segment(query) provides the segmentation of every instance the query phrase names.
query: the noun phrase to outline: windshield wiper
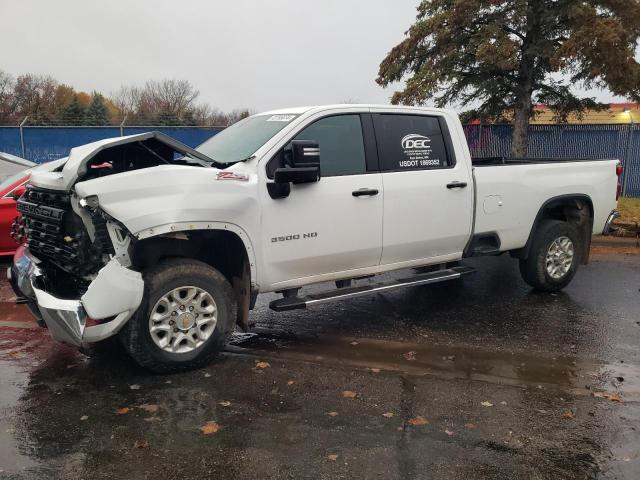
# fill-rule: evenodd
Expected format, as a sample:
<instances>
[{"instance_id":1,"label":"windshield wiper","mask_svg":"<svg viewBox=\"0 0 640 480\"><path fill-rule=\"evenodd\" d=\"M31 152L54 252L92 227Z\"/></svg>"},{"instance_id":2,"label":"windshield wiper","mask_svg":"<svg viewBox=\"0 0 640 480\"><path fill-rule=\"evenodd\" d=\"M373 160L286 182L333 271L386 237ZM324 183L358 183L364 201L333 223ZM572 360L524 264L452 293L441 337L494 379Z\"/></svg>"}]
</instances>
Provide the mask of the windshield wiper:
<instances>
[{"instance_id":1,"label":"windshield wiper","mask_svg":"<svg viewBox=\"0 0 640 480\"><path fill-rule=\"evenodd\" d=\"M186 153L181 157L180 156L179 160L183 160L188 157L189 159L195 161L192 163L196 163L204 167L210 167L211 165L212 164L187 153ZM212 158L210 159L215 163L219 165L224 165Z\"/></svg>"},{"instance_id":2,"label":"windshield wiper","mask_svg":"<svg viewBox=\"0 0 640 480\"><path fill-rule=\"evenodd\" d=\"M256 155L252 155L243 159L232 162L233 163L239 163L248 161L253 159L256 158Z\"/></svg>"}]
</instances>

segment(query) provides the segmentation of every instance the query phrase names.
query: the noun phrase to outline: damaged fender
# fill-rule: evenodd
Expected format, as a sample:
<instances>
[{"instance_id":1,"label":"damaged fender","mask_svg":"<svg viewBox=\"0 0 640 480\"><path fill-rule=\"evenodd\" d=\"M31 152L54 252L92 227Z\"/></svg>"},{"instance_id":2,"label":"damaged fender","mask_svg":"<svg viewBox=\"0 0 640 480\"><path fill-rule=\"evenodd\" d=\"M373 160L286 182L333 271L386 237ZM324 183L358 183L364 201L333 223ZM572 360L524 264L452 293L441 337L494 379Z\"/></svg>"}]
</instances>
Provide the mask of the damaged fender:
<instances>
[{"instance_id":1,"label":"damaged fender","mask_svg":"<svg viewBox=\"0 0 640 480\"><path fill-rule=\"evenodd\" d=\"M55 339L71 345L80 346L105 339L116 334L136 311L142 300L144 285L141 274L123 267L114 258L101 269L81 299L61 299L39 288L41 281L42 273L38 265L40 261L29 253L28 249L20 248L16 253L13 266L8 270L7 275L15 291L28 300L33 314L47 325L50 335ZM87 326L86 322L88 318L96 320L106 319L116 317L99 325Z\"/></svg>"}]
</instances>

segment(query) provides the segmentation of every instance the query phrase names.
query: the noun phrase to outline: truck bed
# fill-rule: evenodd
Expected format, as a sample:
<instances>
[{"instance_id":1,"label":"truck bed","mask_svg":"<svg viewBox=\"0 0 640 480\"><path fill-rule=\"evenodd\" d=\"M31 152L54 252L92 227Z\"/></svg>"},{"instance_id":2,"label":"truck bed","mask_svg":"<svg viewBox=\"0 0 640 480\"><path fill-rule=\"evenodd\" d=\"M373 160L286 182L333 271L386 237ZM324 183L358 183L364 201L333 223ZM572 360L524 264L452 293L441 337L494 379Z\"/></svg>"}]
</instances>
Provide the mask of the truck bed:
<instances>
[{"instance_id":1,"label":"truck bed","mask_svg":"<svg viewBox=\"0 0 640 480\"><path fill-rule=\"evenodd\" d=\"M593 234L601 233L609 214L616 206L615 194L617 187L616 160L530 159L520 159L495 158L473 160L476 195L474 234L495 233L500 240L500 252L523 247L526 243L538 213L547 202L563 197L578 197L586 200L593 205Z\"/></svg>"}]
</instances>

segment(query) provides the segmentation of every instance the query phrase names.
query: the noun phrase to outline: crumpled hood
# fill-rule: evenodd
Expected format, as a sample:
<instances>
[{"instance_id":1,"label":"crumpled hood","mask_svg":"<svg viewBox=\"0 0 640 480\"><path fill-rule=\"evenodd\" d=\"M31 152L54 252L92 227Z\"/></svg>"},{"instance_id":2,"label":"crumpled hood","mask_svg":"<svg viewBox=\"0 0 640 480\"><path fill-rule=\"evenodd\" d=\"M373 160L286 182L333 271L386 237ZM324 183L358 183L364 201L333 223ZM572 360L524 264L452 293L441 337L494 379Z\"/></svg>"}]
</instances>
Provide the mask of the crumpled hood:
<instances>
[{"instance_id":1,"label":"crumpled hood","mask_svg":"<svg viewBox=\"0 0 640 480\"><path fill-rule=\"evenodd\" d=\"M55 171L38 171L33 173L30 183L41 188L69 191L76 181L86 173L88 162L101 152L107 149L140 142L153 141L166 146L181 154L191 156L207 162L214 162L209 157L174 139L160 132L155 131L127 136L104 139L73 148L62 168Z\"/></svg>"},{"instance_id":2,"label":"crumpled hood","mask_svg":"<svg viewBox=\"0 0 640 480\"><path fill-rule=\"evenodd\" d=\"M226 172L240 174L239 181L220 176L221 170L214 168L201 168L178 165L163 165L152 168L131 171L116 175L79 182L74 186L78 197L97 195L100 209L126 226L129 231L135 235L146 229L187 222L191 223L206 222L227 222L238 225L243 225L254 222L259 217L256 213L259 209L257 174L249 172L244 165L230 167Z\"/></svg>"}]
</instances>

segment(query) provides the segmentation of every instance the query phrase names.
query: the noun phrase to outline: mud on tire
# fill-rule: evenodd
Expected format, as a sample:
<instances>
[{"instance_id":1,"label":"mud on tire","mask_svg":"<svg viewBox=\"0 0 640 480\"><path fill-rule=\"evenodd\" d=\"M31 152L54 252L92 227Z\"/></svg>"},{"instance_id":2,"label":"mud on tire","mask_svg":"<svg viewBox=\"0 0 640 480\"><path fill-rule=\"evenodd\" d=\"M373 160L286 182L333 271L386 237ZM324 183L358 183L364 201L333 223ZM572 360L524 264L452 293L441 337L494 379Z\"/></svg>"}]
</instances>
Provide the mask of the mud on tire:
<instances>
[{"instance_id":1,"label":"mud on tire","mask_svg":"<svg viewBox=\"0 0 640 480\"><path fill-rule=\"evenodd\" d=\"M205 263L196 260L183 258L167 259L143 273L145 284L143 300L138 310L121 331L119 337L125 349L139 365L154 372L163 373L173 372L200 367L210 362L224 346L234 328L236 316L236 304L232 287L222 274ZM166 296L168 292L188 286L197 288L209 294L215 303L216 319L215 327L206 340L192 351L182 352L170 352L158 346L152 337L150 326L151 311L160 299Z\"/></svg>"},{"instance_id":2,"label":"mud on tire","mask_svg":"<svg viewBox=\"0 0 640 480\"><path fill-rule=\"evenodd\" d=\"M526 282L537 290L551 292L558 291L565 287L573 278L581 261L581 238L577 230L572 224L557 220L543 220L538 227L533 238L528 258L520 260L519 265L522 277ZM548 254L555 241L564 237L568 238L573 245L573 256L568 270L560 275L552 276L547 267Z\"/></svg>"}]
</instances>

